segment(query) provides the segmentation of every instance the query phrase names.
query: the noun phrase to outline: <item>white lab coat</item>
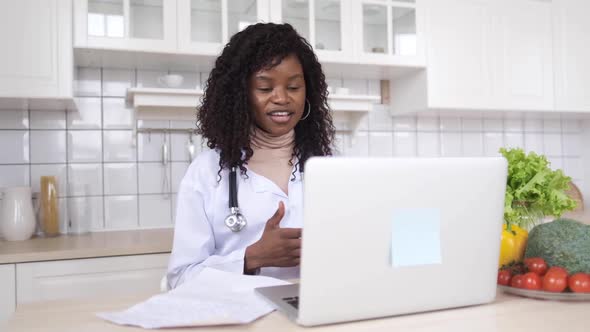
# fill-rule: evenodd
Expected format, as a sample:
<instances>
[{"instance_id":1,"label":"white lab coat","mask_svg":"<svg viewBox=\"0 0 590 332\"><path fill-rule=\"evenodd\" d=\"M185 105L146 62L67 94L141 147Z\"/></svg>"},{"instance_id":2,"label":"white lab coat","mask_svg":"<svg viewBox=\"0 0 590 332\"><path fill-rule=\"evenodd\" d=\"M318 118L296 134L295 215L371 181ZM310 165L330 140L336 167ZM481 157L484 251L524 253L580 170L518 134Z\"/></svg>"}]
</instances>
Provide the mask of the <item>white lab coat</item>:
<instances>
[{"instance_id":1,"label":"white lab coat","mask_svg":"<svg viewBox=\"0 0 590 332\"><path fill-rule=\"evenodd\" d=\"M273 182L266 177L247 171L248 178L237 173L238 205L247 221L247 226L239 232L234 233L225 225L224 220L229 213L228 201L229 197L228 170L222 170L221 179L218 183L219 155L216 150L207 150L199 154L191 164L181 182L178 192L173 247L169 263L167 276L169 288L175 288L206 267L212 267L221 270L239 273L243 273L245 248L260 239L267 221L276 211L279 201L283 201L285 206L285 215L280 223L280 227L302 227L302 211L303 187L301 175L297 170L295 180L288 183L288 196ZM261 269L260 274L283 279L299 278L299 267L280 268L268 267Z\"/></svg>"}]
</instances>

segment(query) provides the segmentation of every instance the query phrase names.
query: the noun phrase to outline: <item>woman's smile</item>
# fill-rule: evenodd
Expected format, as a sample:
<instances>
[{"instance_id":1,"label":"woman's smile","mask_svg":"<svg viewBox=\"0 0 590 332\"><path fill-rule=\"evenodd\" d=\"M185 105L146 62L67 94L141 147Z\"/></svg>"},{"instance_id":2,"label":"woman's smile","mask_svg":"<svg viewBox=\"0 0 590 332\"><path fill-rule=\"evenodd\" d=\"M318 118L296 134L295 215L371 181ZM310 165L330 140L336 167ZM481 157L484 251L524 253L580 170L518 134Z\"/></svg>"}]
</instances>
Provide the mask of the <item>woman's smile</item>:
<instances>
[{"instance_id":1,"label":"woman's smile","mask_svg":"<svg viewBox=\"0 0 590 332\"><path fill-rule=\"evenodd\" d=\"M267 114L274 123L279 124L283 124L288 123L294 114L294 112L286 111L272 111L268 113Z\"/></svg>"}]
</instances>

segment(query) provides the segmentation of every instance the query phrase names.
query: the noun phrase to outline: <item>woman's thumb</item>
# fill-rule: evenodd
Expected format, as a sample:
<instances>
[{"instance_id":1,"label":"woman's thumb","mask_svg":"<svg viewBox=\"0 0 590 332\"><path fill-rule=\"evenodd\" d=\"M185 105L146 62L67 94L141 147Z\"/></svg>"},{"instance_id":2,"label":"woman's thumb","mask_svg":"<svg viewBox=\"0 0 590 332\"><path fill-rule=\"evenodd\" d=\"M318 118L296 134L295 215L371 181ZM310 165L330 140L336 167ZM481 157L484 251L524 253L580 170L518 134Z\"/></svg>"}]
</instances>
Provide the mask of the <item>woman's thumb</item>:
<instances>
[{"instance_id":1,"label":"woman's thumb","mask_svg":"<svg viewBox=\"0 0 590 332\"><path fill-rule=\"evenodd\" d=\"M266 226L269 227L278 227L285 213L285 209L284 204L281 200L278 206L278 208L273 215L267 222Z\"/></svg>"}]
</instances>

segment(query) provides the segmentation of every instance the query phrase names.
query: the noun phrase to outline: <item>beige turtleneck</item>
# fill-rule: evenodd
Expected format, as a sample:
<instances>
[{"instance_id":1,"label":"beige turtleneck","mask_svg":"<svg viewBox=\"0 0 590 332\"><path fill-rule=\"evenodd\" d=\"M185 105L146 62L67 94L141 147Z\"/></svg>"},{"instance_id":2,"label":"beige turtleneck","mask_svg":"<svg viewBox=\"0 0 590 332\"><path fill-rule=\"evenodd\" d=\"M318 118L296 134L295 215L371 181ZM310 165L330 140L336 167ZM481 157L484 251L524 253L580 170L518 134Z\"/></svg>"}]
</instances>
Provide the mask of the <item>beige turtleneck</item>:
<instances>
[{"instance_id":1,"label":"beige turtleneck","mask_svg":"<svg viewBox=\"0 0 590 332\"><path fill-rule=\"evenodd\" d=\"M274 136L258 128L254 128L251 137L251 143L250 145L253 150L253 155L248 162L248 168L254 172L269 179L277 185L286 194L288 194L288 183L291 176L293 166L289 164L292 156L295 139L295 134L294 130L280 136Z\"/></svg>"}]
</instances>

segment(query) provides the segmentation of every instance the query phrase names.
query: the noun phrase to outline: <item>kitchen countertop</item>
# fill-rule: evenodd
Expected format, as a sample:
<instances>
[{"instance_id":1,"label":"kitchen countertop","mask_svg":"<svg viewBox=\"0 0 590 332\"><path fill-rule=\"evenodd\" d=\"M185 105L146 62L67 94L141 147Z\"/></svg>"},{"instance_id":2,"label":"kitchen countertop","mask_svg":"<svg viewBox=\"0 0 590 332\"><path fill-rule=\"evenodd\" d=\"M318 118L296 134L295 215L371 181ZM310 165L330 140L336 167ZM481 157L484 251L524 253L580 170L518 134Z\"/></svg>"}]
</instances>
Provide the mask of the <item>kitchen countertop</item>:
<instances>
[{"instance_id":1,"label":"kitchen countertop","mask_svg":"<svg viewBox=\"0 0 590 332\"><path fill-rule=\"evenodd\" d=\"M496 301L491 304L394 317L331 325L314 328L304 328L296 325L287 319L282 313L274 312L248 325L213 327L199 327L176 329L167 329L167 331L219 331L223 330L242 331L305 331L316 330L325 332L348 331L470 331L489 332L533 331L537 332L550 331L585 332L589 330L590 321L588 317L590 302L562 302L528 299L505 294L499 291ZM96 299L92 301L72 300L34 303L22 305L7 323L6 330L11 332L30 331L56 332L81 331L90 332L147 331L139 328L115 325L96 317L94 313L104 311L115 311L125 309L148 298L150 294L123 297Z\"/></svg>"},{"instance_id":2,"label":"kitchen countertop","mask_svg":"<svg viewBox=\"0 0 590 332\"><path fill-rule=\"evenodd\" d=\"M164 229L139 230L123 231L97 232L80 235L65 235L49 238L38 237L23 241L8 241L0 240L0 264L31 262L72 259L143 254L164 253L172 251L173 229Z\"/></svg>"}]
</instances>

